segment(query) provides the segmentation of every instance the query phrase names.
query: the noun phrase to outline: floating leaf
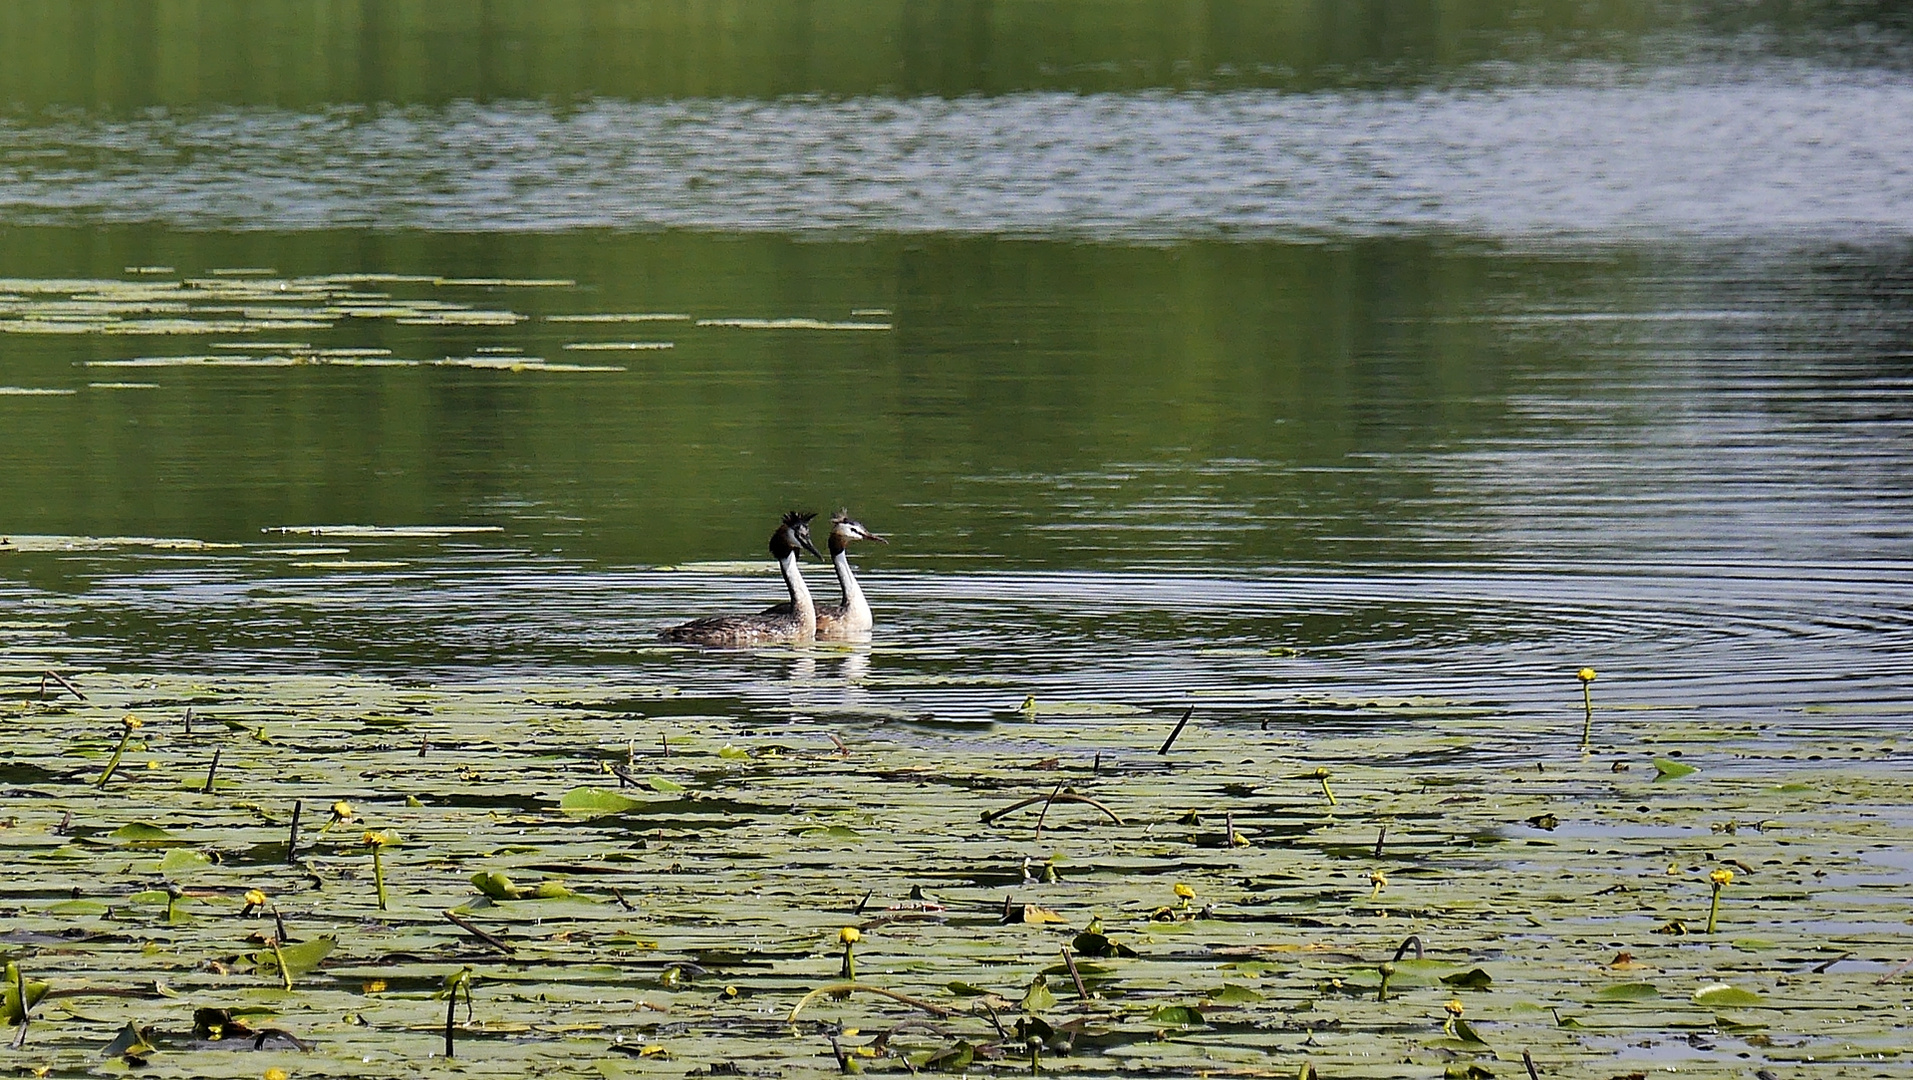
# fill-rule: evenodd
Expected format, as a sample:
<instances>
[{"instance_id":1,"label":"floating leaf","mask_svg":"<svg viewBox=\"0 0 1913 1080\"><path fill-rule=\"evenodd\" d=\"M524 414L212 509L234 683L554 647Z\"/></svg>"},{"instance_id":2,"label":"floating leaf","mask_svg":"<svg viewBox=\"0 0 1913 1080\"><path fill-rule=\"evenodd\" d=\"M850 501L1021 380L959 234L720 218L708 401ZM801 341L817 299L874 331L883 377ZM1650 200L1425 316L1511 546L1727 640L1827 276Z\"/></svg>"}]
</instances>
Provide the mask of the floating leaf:
<instances>
[{"instance_id":1,"label":"floating leaf","mask_svg":"<svg viewBox=\"0 0 1913 1080\"><path fill-rule=\"evenodd\" d=\"M1488 989L1493 980L1483 969L1476 967L1469 970L1439 977L1440 982L1450 986L1478 990Z\"/></svg>"},{"instance_id":2,"label":"floating leaf","mask_svg":"<svg viewBox=\"0 0 1913 1080\"><path fill-rule=\"evenodd\" d=\"M200 851L188 848L176 848L167 852L160 864L160 872L169 879L177 881L213 864L211 857Z\"/></svg>"},{"instance_id":3,"label":"floating leaf","mask_svg":"<svg viewBox=\"0 0 1913 1080\"><path fill-rule=\"evenodd\" d=\"M975 1047L966 1041L959 1041L953 1046L929 1055L917 1063L917 1068L948 1072L963 1072L969 1069L975 1058Z\"/></svg>"},{"instance_id":4,"label":"floating leaf","mask_svg":"<svg viewBox=\"0 0 1913 1080\"><path fill-rule=\"evenodd\" d=\"M559 807L564 813L585 816L600 816L625 812L642 805L641 801L607 789L588 787L571 790L561 797Z\"/></svg>"},{"instance_id":5,"label":"floating leaf","mask_svg":"<svg viewBox=\"0 0 1913 1080\"><path fill-rule=\"evenodd\" d=\"M1674 779L1692 774L1698 771L1696 767L1677 761L1665 758L1655 758L1654 763L1657 773L1656 780Z\"/></svg>"},{"instance_id":6,"label":"floating leaf","mask_svg":"<svg viewBox=\"0 0 1913 1080\"><path fill-rule=\"evenodd\" d=\"M680 793L686 790L685 786L663 777L651 777L645 782L652 790L661 793Z\"/></svg>"},{"instance_id":7,"label":"floating leaf","mask_svg":"<svg viewBox=\"0 0 1913 1080\"><path fill-rule=\"evenodd\" d=\"M1263 1000L1264 995L1243 985L1225 983L1222 987L1208 994L1206 1000L1220 1004L1247 1004Z\"/></svg>"},{"instance_id":8,"label":"floating leaf","mask_svg":"<svg viewBox=\"0 0 1913 1080\"><path fill-rule=\"evenodd\" d=\"M22 1018L18 990L20 976L17 964L9 961L4 968L4 985L0 985L0 1024L19 1024ZM50 989L50 984L44 981L29 979L24 981L28 1010L38 1004Z\"/></svg>"},{"instance_id":9,"label":"floating leaf","mask_svg":"<svg viewBox=\"0 0 1913 1080\"><path fill-rule=\"evenodd\" d=\"M1594 1001L1639 1001L1660 998L1660 992L1653 984L1642 982L1630 982L1612 985L1603 988L1591 996Z\"/></svg>"},{"instance_id":10,"label":"floating leaf","mask_svg":"<svg viewBox=\"0 0 1913 1080\"><path fill-rule=\"evenodd\" d=\"M1205 1023L1203 1015L1197 1007L1183 1005L1163 1005L1156 1008L1148 1015L1149 1022L1160 1025L1177 1026L1199 1026Z\"/></svg>"},{"instance_id":11,"label":"floating leaf","mask_svg":"<svg viewBox=\"0 0 1913 1080\"><path fill-rule=\"evenodd\" d=\"M520 890L505 873L494 871L481 871L471 876L472 884L484 895L493 900L514 900L520 898Z\"/></svg>"},{"instance_id":12,"label":"floating leaf","mask_svg":"<svg viewBox=\"0 0 1913 1080\"><path fill-rule=\"evenodd\" d=\"M283 956L286 973L295 978L317 969L321 962L337 947L337 938L328 936L297 943L280 945L277 956L272 949L266 949L252 954L261 974L275 976L280 972L278 956Z\"/></svg>"},{"instance_id":13,"label":"floating leaf","mask_svg":"<svg viewBox=\"0 0 1913 1080\"><path fill-rule=\"evenodd\" d=\"M124 1027L112 1041L100 1051L102 1057L124 1056L129 1059L142 1059L154 1053L155 1049L149 1041L150 1029L141 1029L132 1021L128 1021Z\"/></svg>"},{"instance_id":14,"label":"floating leaf","mask_svg":"<svg viewBox=\"0 0 1913 1080\"><path fill-rule=\"evenodd\" d=\"M1692 996L1693 1001L1700 1005L1717 1008L1758 1006L1764 1004L1764 998L1755 992L1723 983L1715 983L1700 988Z\"/></svg>"},{"instance_id":15,"label":"floating leaf","mask_svg":"<svg viewBox=\"0 0 1913 1080\"><path fill-rule=\"evenodd\" d=\"M1053 993L1048 989L1046 977L1039 974L1033 980L1020 1002L1021 1009L1027 1013L1039 1013L1055 1007L1057 1000Z\"/></svg>"},{"instance_id":16,"label":"floating leaf","mask_svg":"<svg viewBox=\"0 0 1913 1080\"><path fill-rule=\"evenodd\" d=\"M123 826L108 834L112 839L129 844L158 844L184 842L161 826L148 822L134 822Z\"/></svg>"},{"instance_id":17,"label":"floating leaf","mask_svg":"<svg viewBox=\"0 0 1913 1080\"><path fill-rule=\"evenodd\" d=\"M1464 1043L1486 1045L1486 1040L1482 1038L1468 1022L1457 1016L1453 1021L1453 1032L1456 1039Z\"/></svg>"}]
</instances>

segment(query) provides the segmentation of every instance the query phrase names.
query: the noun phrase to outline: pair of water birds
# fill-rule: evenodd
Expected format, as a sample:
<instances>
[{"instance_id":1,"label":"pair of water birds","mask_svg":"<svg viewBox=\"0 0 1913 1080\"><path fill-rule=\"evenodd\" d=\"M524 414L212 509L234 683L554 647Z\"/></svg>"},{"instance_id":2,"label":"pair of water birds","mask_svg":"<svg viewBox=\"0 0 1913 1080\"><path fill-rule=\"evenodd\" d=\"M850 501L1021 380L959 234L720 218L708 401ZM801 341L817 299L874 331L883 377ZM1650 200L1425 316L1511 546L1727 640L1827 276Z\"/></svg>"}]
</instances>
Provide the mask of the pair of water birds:
<instances>
[{"instance_id":1,"label":"pair of water birds","mask_svg":"<svg viewBox=\"0 0 1913 1080\"><path fill-rule=\"evenodd\" d=\"M822 640L845 641L868 640L873 623L871 610L850 566L847 550L850 543L861 540L888 541L840 510L831 519L828 547L842 593L840 605L816 605L799 568L800 550L822 559L809 534L814 513L786 512L767 545L781 572L791 599L757 614L717 616L687 622L664 630L660 636L666 641L717 646L746 646Z\"/></svg>"}]
</instances>

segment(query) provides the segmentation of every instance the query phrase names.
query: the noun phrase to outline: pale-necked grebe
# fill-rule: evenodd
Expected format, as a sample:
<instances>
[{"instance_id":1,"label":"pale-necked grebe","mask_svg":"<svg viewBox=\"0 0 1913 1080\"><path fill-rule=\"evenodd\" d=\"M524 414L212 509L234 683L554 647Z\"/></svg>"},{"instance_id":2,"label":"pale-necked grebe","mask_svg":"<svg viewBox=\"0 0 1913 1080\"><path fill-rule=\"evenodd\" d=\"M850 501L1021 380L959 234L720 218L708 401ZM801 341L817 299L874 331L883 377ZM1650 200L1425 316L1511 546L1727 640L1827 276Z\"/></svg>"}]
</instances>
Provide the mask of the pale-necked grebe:
<instances>
[{"instance_id":1,"label":"pale-necked grebe","mask_svg":"<svg viewBox=\"0 0 1913 1080\"><path fill-rule=\"evenodd\" d=\"M660 636L666 641L719 646L742 646L811 641L816 635L816 609L798 565L799 548L820 557L809 536L809 523L816 514L791 512L785 515L768 542L769 551L777 562L791 596L790 602L782 609L754 615L719 616L695 620L665 629Z\"/></svg>"},{"instance_id":2,"label":"pale-necked grebe","mask_svg":"<svg viewBox=\"0 0 1913 1080\"><path fill-rule=\"evenodd\" d=\"M848 543L858 540L871 540L887 544L887 540L850 517L847 510L839 510L833 517L828 546L843 596L843 602L836 605L821 605L816 607L816 637L821 640L846 641L863 641L869 638L873 624L873 617L865 596L852 571L847 554ZM781 604L768 610L765 615L786 613L791 610L791 604Z\"/></svg>"}]
</instances>

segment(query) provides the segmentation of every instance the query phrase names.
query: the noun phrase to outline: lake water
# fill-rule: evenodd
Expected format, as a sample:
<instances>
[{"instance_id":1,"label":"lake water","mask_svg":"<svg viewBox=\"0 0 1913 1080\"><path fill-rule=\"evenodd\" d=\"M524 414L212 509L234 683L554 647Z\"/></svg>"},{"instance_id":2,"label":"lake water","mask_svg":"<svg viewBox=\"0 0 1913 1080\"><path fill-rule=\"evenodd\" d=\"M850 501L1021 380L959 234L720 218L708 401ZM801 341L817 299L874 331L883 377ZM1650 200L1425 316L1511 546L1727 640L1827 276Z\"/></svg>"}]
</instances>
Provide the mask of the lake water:
<instances>
[{"instance_id":1,"label":"lake water","mask_svg":"<svg viewBox=\"0 0 1913 1080\"><path fill-rule=\"evenodd\" d=\"M465 962L484 980L460 1066L501 1075L826 1074L845 1005L794 1026L785 1011L836 970L836 927L928 886L950 918L867 926L866 974L945 1001L967 979L1018 998L1093 912L1146 955L1067 1008L1109 1026L1059 1068L1110 1075L1241 1066L1244 1075L1420 1076L1483 1048L1443 1037L1443 999L1458 993L1506 1058L1530 1045L1550 1076L1828 1061L1899 1076L1913 643L1913 21L1889 2L1004 2L694 5L16 0L0 14L0 678L8 711L0 939L69 994L38 1006L26 1058L82 1072L127 1020L159 1027L163 1069L252 1077L263 1060L186 1046L186 1006L251 1004L318 1044L286 1067L409 1077L438 1049L433 988ZM846 507L892 542L855 551L878 623L871 645L704 652L659 644L661 626L781 599L763 544L781 512ZM298 935L338 934L342 951L285 990L232 911L249 887L267 888ZM1404 992L1360 985L1411 931L1440 965L1488 965L1454 987L1403 963ZM354 821L325 835L331 799L402 835L375 906ZM579 882L563 906L477 896L473 869ZM504 961L439 918L455 905L532 950ZM1722 937L1700 932L1710 877L1731 864ZM1129 819L1051 803L1067 783L1109 798ZM1007 892L1058 906L1071 929L1014 918ZM282 848L294 800L310 803L298 870ZM977 812L1030 795L1036 832ZM631 765L640 797L586 791ZM968 1040L994 1037L977 1013L950 1021ZM1152 1008L1212 1009L1200 1030ZM1204 909L1166 908L1187 879Z\"/></svg>"},{"instance_id":2,"label":"lake water","mask_svg":"<svg viewBox=\"0 0 1913 1080\"><path fill-rule=\"evenodd\" d=\"M657 568L756 557L777 511L847 505L896 542L859 553L881 622L867 686L774 707L981 721L1033 694L1259 718L1329 699L1422 694L1571 713L1581 664L1631 702L1744 710L1781 725L1814 707L1883 722L1913 707L1903 668L1913 617L1909 337L1913 321L1913 84L1893 16L1811 8L1766 31L1720 9L1602 29L1491 6L1444 52L1442 28L1352 45L1332 34L1278 47L1221 35L1149 46L1147 7L1047 59L966 59L927 85L908 47L808 81L763 83L750 31L671 22L665 40L727 43L741 52L673 75L617 51L655 46L660 28L604 27L598 91L557 56L469 85L450 62L399 86L374 61L440 42L449 58L576 47L564 23L463 24L422 13L320 34L356 70L252 68L182 49L199 24L163 8L155 50L40 7L8 16L50 56L92 43L98 78L79 79L83 58L9 75L15 110L0 123L0 421L10 441L0 525L20 537L159 537L239 545L191 552L120 543L6 556L12 664L479 672L632 666L748 699L767 660L652 652L660 624L776 597L774 577ZM908 12L817 30L809 70ZM437 537L282 533L288 527L450 525L488 530ZM883 674L989 673L988 688L883 688ZM1059 7L1034 29L976 10L998 53L1024 31L1065 39ZM298 37L288 5L260 5L258 34Z\"/></svg>"}]
</instances>

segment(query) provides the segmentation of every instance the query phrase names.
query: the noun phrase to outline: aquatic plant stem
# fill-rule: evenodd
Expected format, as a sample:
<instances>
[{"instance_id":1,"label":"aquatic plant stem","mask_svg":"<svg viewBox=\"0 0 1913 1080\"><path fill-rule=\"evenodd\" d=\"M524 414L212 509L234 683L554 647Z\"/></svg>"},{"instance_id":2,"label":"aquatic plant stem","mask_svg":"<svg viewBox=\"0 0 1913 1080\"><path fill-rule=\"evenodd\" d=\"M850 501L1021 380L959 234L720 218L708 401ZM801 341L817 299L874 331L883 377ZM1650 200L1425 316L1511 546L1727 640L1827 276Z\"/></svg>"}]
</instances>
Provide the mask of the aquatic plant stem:
<instances>
[{"instance_id":1,"label":"aquatic plant stem","mask_svg":"<svg viewBox=\"0 0 1913 1080\"><path fill-rule=\"evenodd\" d=\"M1733 880L1733 872L1724 868L1713 871L1710 875L1710 882L1712 889L1709 913L1705 933L1715 934L1721 895L1724 887Z\"/></svg>"},{"instance_id":2,"label":"aquatic plant stem","mask_svg":"<svg viewBox=\"0 0 1913 1080\"><path fill-rule=\"evenodd\" d=\"M122 735L105 768L95 784L98 788L104 789L118 768L133 733L144 725L137 718L129 714L122 718Z\"/></svg>"},{"instance_id":3,"label":"aquatic plant stem","mask_svg":"<svg viewBox=\"0 0 1913 1080\"><path fill-rule=\"evenodd\" d=\"M17 962L8 966L12 969L15 991L20 1013L19 1028L11 1044L12 1049L17 1050L23 1048L27 1036L30 1018L29 1000L22 967Z\"/></svg>"},{"instance_id":4,"label":"aquatic plant stem","mask_svg":"<svg viewBox=\"0 0 1913 1080\"><path fill-rule=\"evenodd\" d=\"M1337 801L1328 783L1330 772L1326 767L1318 767L1313 774L1319 783L1322 793L1330 807L1337 806Z\"/></svg>"},{"instance_id":5,"label":"aquatic plant stem","mask_svg":"<svg viewBox=\"0 0 1913 1080\"><path fill-rule=\"evenodd\" d=\"M387 910L387 893L382 866L381 847L374 844L372 851L372 857L378 908L382 911Z\"/></svg>"},{"instance_id":6,"label":"aquatic plant stem","mask_svg":"<svg viewBox=\"0 0 1913 1080\"><path fill-rule=\"evenodd\" d=\"M221 749L216 747L201 793L209 795L213 793L215 780L221 757Z\"/></svg>"},{"instance_id":7,"label":"aquatic plant stem","mask_svg":"<svg viewBox=\"0 0 1913 1080\"><path fill-rule=\"evenodd\" d=\"M276 935L267 940L279 969L284 989L290 992L293 988L293 978L281 948L280 939Z\"/></svg>"},{"instance_id":8,"label":"aquatic plant stem","mask_svg":"<svg viewBox=\"0 0 1913 1080\"><path fill-rule=\"evenodd\" d=\"M1042 795L1030 797L994 811L986 811L980 819L986 824L1028 806L1049 801L1077 802L1091 805L1105 814L1114 824L1122 825L1126 824L1123 819L1107 806L1095 798L1065 791L1046 796Z\"/></svg>"},{"instance_id":9,"label":"aquatic plant stem","mask_svg":"<svg viewBox=\"0 0 1913 1080\"><path fill-rule=\"evenodd\" d=\"M1598 675L1593 668L1584 667L1576 673L1582 687L1584 696L1584 727L1581 748L1584 752L1588 750L1591 744L1592 709L1591 696L1591 684Z\"/></svg>"}]
</instances>

